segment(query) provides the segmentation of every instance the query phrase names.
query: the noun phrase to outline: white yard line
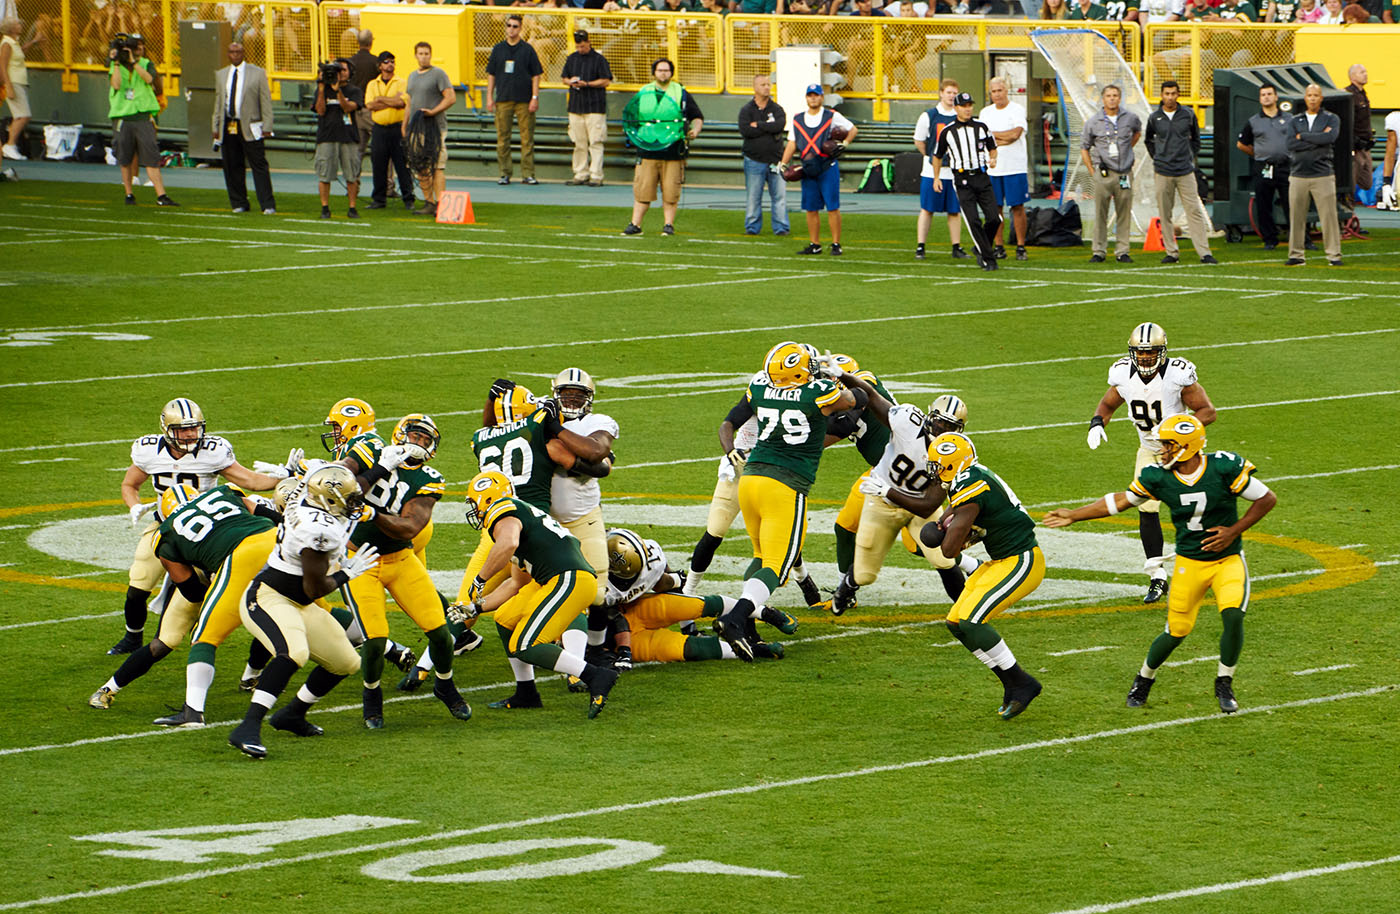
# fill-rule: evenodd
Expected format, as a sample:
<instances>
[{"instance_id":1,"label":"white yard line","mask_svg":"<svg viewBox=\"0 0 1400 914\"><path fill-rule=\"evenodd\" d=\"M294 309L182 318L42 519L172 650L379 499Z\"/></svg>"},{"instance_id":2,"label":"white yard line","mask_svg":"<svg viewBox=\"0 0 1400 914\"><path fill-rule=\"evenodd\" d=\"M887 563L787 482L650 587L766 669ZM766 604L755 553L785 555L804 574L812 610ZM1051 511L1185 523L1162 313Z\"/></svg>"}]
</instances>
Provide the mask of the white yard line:
<instances>
[{"instance_id":1,"label":"white yard line","mask_svg":"<svg viewBox=\"0 0 1400 914\"><path fill-rule=\"evenodd\" d=\"M1164 662L1163 666L1170 667L1178 667L1195 664L1200 662L1219 661L1218 655L1213 654L1195 657L1187 660L1173 661Z\"/></svg>"},{"instance_id":2,"label":"white yard line","mask_svg":"<svg viewBox=\"0 0 1400 914\"><path fill-rule=\"evenodd\" d=\"M85 621L108 618L123 615L123 611L113 611L105 613L37 620L19 623L0 625L0 631L5 631L52 624Z\"/></svg>"},{"instance_id":3,"label":"white yard line","mask_svg":"<svg viewBox=\"0 0 1400 914\"><path fill-rule=\"evenodd\" d=\"M1077 654L1099 652L1117 649L1115 646L1091 646L1093 647L1082 648L1056 652L1047 652L1047 656L1067 656Z\"/></svg>"},{"instance_id":4,"label":"white yard line","mask_svg":"<svg viewBox=\"0 0 1400 914\"><path fill-rule=\"evenodd\" d=\"M301 271L317 269L361 268L376 266L392 266L428 262L465 261L474 259L480 255L470 254L436 254L436 255L414 258L402 258L384 261L363 261L330 264L324 263L258 268L242 268L227 270L218 269L189 272L177 274L181 277L202 277L290 271Z\"/></svg>"},{"instance_id":5,"label":"white yard line","mask_svg":"<svg viewBox=\"0 0 1400 914\"><path fill-rule=\"evenodd\" d=\"M1306 669L1292 672L1291 675L1298 676L1304 676L1353 668L1357 665L1348 663L1316 668Z\"/></svg>"},{"instance_id":6,"label":"white yard line","mask_svg":"<svg viewBox=\"0 0 1400 914\"><path fill-rule=\"evenodd\" d=\"M275 867L421 845L483 834L730 798L758 794L777 790L977 761L1045 749L1057 749L1125 736L1133 736L1177 727L1229 720L1225 715L1215 713L1090 732L1077 735L1006 745L973 752L865 767L672 796L446 830L394 840L207 869L133 883L0 904L0 910L12 910L125 893L136 890L190 882L218 876L263 870ZM1239 719L1255 714L1273 714L1283 711L1378 695L1397 689L1395 684L1243 709L1229 717ZM1206 889L1188 890L1205 894Z\"/></svg>"}]
</instances>

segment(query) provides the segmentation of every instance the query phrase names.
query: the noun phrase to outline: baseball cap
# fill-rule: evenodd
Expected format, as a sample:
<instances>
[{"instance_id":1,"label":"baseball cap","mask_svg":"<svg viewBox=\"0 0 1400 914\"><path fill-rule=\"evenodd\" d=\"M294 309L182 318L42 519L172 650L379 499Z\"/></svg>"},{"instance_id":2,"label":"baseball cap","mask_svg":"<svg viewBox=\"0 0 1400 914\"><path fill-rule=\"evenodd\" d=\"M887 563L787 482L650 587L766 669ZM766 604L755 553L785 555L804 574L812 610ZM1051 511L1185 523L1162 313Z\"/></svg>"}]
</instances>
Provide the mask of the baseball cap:
<instances>
[{"instance_id":1,"label":"baseball cap","mask_svg":"<svg viewBox=\"0 0 1400 914\"><path fill-rule=\"evenodd\" d=\"M585 30L580 29L573 32L573 39L576 43L589 40L589 33Z\"/></svg>"},{"instance_id":2,"label":"baseball cap","mask_svg":"<svg viewBox=\"0 0 1400 914\"><path fill-rule=\"evenodd\" d=\"M388 51L382 51L377 56L377 62L380 63L396 60L395 55Z\"/></svg>"},{"instance_id":3,"label":"baseball cap","mask_svg":"<svg viewBox=\"0 0 1400 914\"><path fill-rule=\"evenodd\" d=\"M954 106L969 106L974 104L974 100L971 94L966 92L961 92L954 98Z\"/></svg>"},{"instance_id":4,"label":"baseball cap","mask_svg":"<svg viewBox=\"0 0 1400 914\"><path fill-rule=\"evenodd\" d=\"M824 95L823 87L819 84L809 84L806 89L805 94L811 94Z\"/></svg>"}]
</instances>

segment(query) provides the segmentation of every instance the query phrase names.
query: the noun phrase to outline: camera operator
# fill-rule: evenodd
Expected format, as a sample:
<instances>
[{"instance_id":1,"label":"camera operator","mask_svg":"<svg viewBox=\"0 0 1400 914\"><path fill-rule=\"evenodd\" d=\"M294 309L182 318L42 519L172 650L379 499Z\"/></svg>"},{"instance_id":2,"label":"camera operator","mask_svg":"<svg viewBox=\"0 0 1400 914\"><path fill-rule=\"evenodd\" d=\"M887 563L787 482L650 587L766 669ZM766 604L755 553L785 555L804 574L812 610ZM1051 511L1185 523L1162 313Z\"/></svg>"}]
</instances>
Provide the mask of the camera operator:
<instances>
[{"instance_id":1,"label":"camera operator","mask_svg":"<svg viewBox=\"0 0 1400 914\"><path fill-rule=\"evenodd\" d=\"M314 105L318 120L314 161L317 174L322 218L330 219L330 186L337 176L337 170L343 173L348 193L348 218L359 218L356 206L360 181L361 161L358 132L353 114L364 104L364 93L349 82L350 66L347 60L341 58L321 66L321 76Z\"/></svg>"},{"instance_id":2,"label":"camera operator","mask_svg":"<svg viewBox=\"0 0 1400 914\"><path fill-rule=\"evenodd\" d=\"M157 206L179 206L166 194L161 175L159 151L154 117L160 110L157 95L162 93L160 74L148 59L137 54L142 44L139 36L120 34L109 44L109 115L113 122L113 140L114 154L120 166L127 205L136 205L133 187L138 167L145 167L149 179L157 192Z\"/></svg>"}]
</instances>

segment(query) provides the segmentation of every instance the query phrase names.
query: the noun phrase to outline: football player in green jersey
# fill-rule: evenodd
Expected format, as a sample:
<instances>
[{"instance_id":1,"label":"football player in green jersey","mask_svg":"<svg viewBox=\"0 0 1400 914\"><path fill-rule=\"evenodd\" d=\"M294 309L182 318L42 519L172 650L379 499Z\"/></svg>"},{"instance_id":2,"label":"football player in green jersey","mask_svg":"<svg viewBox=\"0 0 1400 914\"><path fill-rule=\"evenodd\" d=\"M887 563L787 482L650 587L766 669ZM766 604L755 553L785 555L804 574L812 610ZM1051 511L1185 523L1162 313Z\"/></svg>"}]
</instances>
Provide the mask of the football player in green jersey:
<instances>
[{"instance_id":1,"label":"football player in green jersey","mask_svg":"<svg viewBox=\"0 0 1400 914\"><path fill-rule=\"evenodd\" d=\"M444 492L445 480L428 462L435 456L441 436L430 416L416 412L401 419L392 435L393 443L386 446L376 434L365 434L351 441L343 463L357 475L366 505L373 510L372 521L364 519L355 527L350 543L355 550L372 543L378 551L381 560L342 591L366 638L362 648L364 681L363 716L366 728L381 729L384 724L381 680L389 631L386 616L386 588L398 605L426 634L435 673L434 693L457 719L468 720L471 712L453 682L454 639L447 623L444 605L412 543L431 520L433 508Z\"/></svg>"},{"instance_id":2,"label":"football player in green jersey","mask_svg":"<svg viewBox=\"0 0 1400 914\"><path fill-rule=\"evenodd\" d=\"M715 619L714 632L729 643L739 657L751 662L755 653L747 635L747 619L758 617L772 592L783 584L802 549L806 526L806 502L826 442L827 416L857 406L857 397L830 378L837 369L831 364L819 365L816 350L808 345L785 341L773 347L765 359L763 376L750 383L748 397L758 423L758 438L746 461L739 485L740 506L759 567L747 574L742 595L733 608Z\"/></svg>"},{"instance_id":3,"label":"football player in green jersey","mask_svg":"<svg viewBox=\"0 0 1400 914\"><path fill-rule=\"evenodd\" d=\"M1041 683L1023 669L989 620L1035 590L1044 578L1046 562L1034 536L1034 524L1015 494L996 473L978 463L976 450L970 439L959 433L944 433L933 440L928 450L927 472L947 487L948 505L942 520L925 525L919 537L926 546L938 546L947 558L957 558L968 543L974 524L983 532L982 542L990 558L972 573L945 620L950 633L999 677L1005 690L998 714L1008 720L1020 714L1042 690Z\"/></svg>"},{"instance_id":4,"label":"football player in green jersey","mask_svg":"<svg viewBox=\"0 0 1400 914\"><path fill-rule=\"evenodd\" d=\"M495 621L517 679L517 692L498 706L512 708L541 706L530 665L580 678L590 691L589 719L601 712L619 673L586 662L583 657L555 644L590 605L597 590L596 576L574 537L547 513L514 496L514 488L508 477L496 471L484 471L468 483L467 522L492 538L493 546L482 569L469 586L470 608L460 608L463 618L474 618L477 613L495 611ZM488 579L509 567L512 577L488 595L484 593ZM521 666L531 675L522 676Z\"/></svg>"},{"instance_id":5,"label":"football player in green jersey","mask_svg":"<svg viewBox=\"0 0 1400 914\"><path fill-rule=\"evenodd\" d=\"M1203 452L1206 442L1205 428L1196 416L1180 414L1167 417L1155 430L1162 448L1157 465L1143 467L1126 492L1118 492L1076 509L1056 509L1046 514L1045 525L1062 528L1078 521L1111 516L1154 498L1169 509L1176 532L1176 561L1169 595L1167 629L1154 640L1126 698L1129 708L1144 705L1160 667L1192 629L1207 589L1214 589L1222 623L1219 664L1214 690L1222 712L1233 713L1238 709L1232 683L1244 641L1244 620L1250 588L1240 535L1264 517L1278 502L1274 493L1253 476L1256 467L1246 459L1228 451ZM1238 514L1237 501L1241 497L1252 503L1242 518Z\"/></svg>"}]
</instances>

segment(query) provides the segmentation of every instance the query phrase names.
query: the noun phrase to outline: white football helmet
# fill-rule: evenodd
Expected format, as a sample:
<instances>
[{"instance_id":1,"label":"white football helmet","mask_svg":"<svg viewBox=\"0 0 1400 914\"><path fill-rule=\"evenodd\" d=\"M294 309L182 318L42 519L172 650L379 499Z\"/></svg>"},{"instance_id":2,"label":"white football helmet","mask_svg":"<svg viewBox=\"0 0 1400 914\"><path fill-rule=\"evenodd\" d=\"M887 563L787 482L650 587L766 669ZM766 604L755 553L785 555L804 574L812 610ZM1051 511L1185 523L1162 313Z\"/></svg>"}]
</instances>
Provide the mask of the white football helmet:
<instances>
[{"instance_id":1,"label":"white football helmet","mask_svg":"<svg viewBox=\"0 0 1400 914\"><path fill-rule=\"evenodd\" d=\"M1139 375L1145 379L1150 379L1165 366L1167 357L1167 336L1163 328L1151 322L1144 322L1135 327L1130 336L1128 350Z\"/></svg>"},{"instance_id":2,"label":"white football helmet","mask_svg":"<svg viewBox=\"0 0 1400 914\"><path fill-rule=\"evenodd\" d=\"M160 422L163 436L172 448L183 453L193 453L197 450L205 435L206 424L200 408L193 400L181 397L170 400L163 408L160 415ZM193 437L179 433L193 430Z\"/></svg>"}]
</instances>

